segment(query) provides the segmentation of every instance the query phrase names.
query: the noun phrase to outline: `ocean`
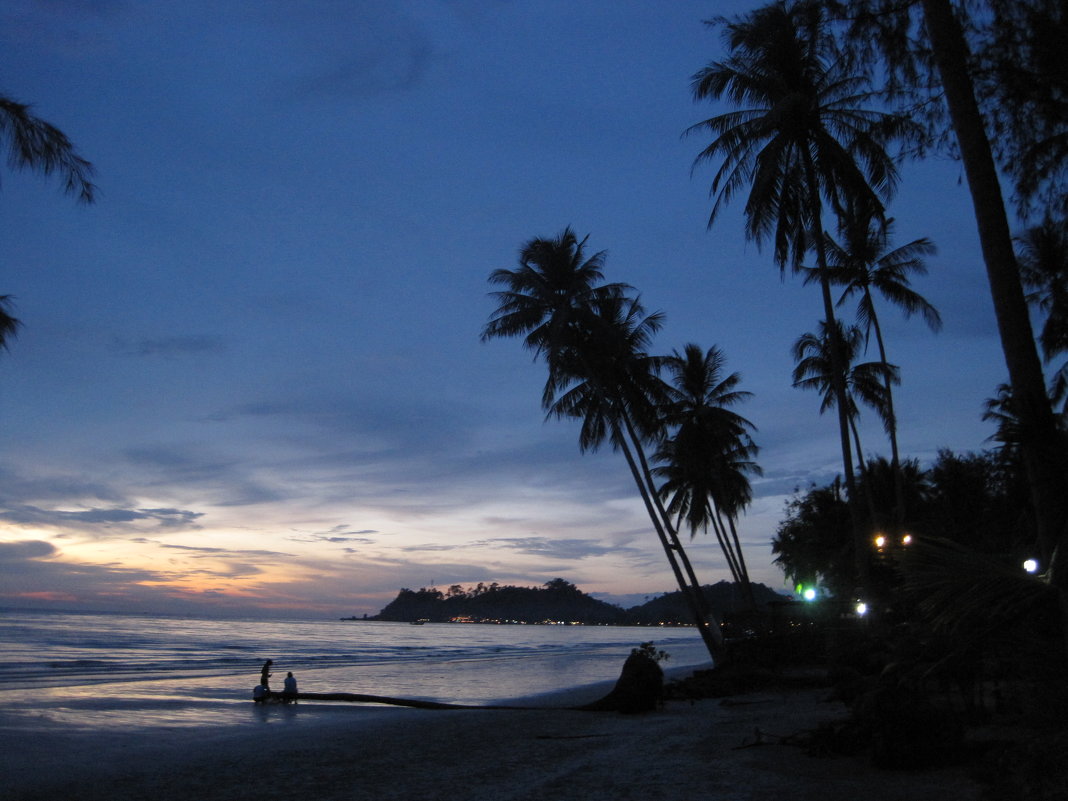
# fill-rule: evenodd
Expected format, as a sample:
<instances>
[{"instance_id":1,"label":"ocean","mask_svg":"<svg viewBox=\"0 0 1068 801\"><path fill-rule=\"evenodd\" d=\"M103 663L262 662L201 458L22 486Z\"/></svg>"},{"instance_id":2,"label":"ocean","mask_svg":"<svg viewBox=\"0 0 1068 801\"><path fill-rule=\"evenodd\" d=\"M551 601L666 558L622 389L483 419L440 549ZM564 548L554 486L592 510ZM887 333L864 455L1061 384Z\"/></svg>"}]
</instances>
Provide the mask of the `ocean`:
<instances>
[{"instance_id":1,"label":"ocean","mask_svg":"<svg viewBox=\"0 0 1068 801\"><path fill-rule=\"evenodd\" d=\"M0 611L0 725L8 734L32 732L36 728L180 727L247 723L252 693L265 658L273 659L272 689L280 690L285 673L292 670L302 692L346 692L477 705L499 703L589 686L591 701L612 685L631 649L649 640L670 656L663 666L669 671L710 665L707 653L695 629L550 625L411 624L340 620L261 620L11 611Z\"/></svg>"}]
</instances>

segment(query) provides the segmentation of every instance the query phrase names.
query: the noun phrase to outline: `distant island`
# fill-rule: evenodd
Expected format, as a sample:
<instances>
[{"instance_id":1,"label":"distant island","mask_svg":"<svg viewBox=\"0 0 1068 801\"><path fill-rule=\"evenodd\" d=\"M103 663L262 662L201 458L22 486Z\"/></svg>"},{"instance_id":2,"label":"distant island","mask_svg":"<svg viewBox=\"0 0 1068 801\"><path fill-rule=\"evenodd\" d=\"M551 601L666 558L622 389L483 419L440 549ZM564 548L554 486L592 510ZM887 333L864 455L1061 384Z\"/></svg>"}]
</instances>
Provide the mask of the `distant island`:
<instances>
[{"instance_id":1,"label":"distant island","mask_svg":"<svg viewBox=\"0 0 1068 801\"><path fill-rule=\"evenodd\" d=\"M556 578L539 587L502 586L495 583L466 588L454 584L445 593L435 588L401 589L396 598L374 616L362 618L368 621L505 624L639 625L690 625L693 621L681 592L666 593L638 606L627 609L594 598L562 578ZM732 582L723 581L701 587L710 606L721 620L725 616L745 611L744 594L740 586ZM751 588L758 608L787 601L788 597L756 582Z\"/></svg>"}]
</instances>

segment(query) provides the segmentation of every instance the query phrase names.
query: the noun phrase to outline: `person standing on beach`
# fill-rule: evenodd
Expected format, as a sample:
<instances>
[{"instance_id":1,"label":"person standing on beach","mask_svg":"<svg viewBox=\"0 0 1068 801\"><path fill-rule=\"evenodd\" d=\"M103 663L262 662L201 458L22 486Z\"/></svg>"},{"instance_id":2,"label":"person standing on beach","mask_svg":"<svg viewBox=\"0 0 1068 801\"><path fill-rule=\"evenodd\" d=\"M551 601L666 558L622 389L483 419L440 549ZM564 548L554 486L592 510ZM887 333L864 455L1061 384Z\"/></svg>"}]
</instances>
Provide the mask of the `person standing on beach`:
<instances>
[{"instance_id":1,"label":"person standing on beach","mask_svg":"<svg viewBox=\"0 0 1068 801\"><path fill-rule=\"evenodd\" d=\"M270 671L271 665L273 664L273 660L267 659L262 668L261 673L261 678L260 682L266 692L270 692L269 683L269 677L272 675Z\"/></svg>"}]
</instances>

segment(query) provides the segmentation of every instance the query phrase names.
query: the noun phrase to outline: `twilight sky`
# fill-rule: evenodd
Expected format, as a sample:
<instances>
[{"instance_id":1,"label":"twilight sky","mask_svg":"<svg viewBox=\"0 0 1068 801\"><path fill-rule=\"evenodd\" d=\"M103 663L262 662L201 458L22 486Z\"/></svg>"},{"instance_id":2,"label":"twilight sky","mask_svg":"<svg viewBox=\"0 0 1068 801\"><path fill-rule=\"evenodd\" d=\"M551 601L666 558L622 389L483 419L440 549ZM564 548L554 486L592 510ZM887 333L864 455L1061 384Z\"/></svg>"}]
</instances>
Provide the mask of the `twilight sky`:
<instances>
[{"instance_id":1,"label":"twilight sky","mask_svg":"<svg viewBox=\"0 0 1068 801\"><path fill-rule=\"evenodd\" d=\"M606 279L636 286L648 309L666 313L657 351L718 344L754 399L737 409L755 423L765 477L754 482L756 501L740 524L753 578L781 588L783 575L771 564L770 539L794 488L828 482L840 468L835 419L818 414L819 398L791 387L791 344L822 317L817 289L779 276L768 255L744 240L739 202L707 231L709 170L690 170L705 140L683 129L726 108L692 103L689 76L722 53L719 36L701 20L754 7L756 2L419 0L243 1L7 0L0 9L0 91L64 130L97 169L98 203L81 207L41 175L0 172L0 294L13 294L24 330L0 358L0 605L165 612L343 615L377 612L400 588L498 581L531 587L558 576L624 606L673 588L673 580L619 454L579 455L576 423L544 421L539 405L544 370L517 341L478 341L493 306L486 278L494 268L513 268L522 242L572 227L607 255ZM940 335L885 310L891 359L902 366L903 384L896 396L903 453L926 462L940 449L981 450L993 429L980 420L982 402L1006 376L962 172L945 159L905 165L892 213L899 245L927 235L940 249L915 287L939 308L946 326ZM702 582L730 578L712 537L698 537L690 550ZM869 413L862 435L869 453L889 450Z\"/></svg>"}]
</instances>

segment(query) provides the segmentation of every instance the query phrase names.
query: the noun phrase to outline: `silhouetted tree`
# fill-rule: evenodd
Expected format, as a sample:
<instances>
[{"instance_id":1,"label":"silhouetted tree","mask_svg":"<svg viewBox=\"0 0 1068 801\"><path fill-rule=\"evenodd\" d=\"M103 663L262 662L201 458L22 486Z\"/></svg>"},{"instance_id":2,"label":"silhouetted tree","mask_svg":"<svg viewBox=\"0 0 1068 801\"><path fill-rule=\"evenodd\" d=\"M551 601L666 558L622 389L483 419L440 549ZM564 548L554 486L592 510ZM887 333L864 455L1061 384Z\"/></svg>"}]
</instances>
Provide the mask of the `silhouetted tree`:
<instances>
[{"instance_id":1,"label":"silhouetted tree","mask_svg":"<svg viewBox=\"0 0 1068 801\"><path fill-rule=\"evenodd\" d=\"M975 15L964 15L950 0L845 0L827 4L848 25L843 42L850 47L855 69L881 76L892 94L887 95L914 111L929 112L926 146L938 145L950 130L971 192L980 243L1017 414L1022 424L1021 446L1031 488L1039 547L1046 562L1054 562L1050 580L1058 587L1064 610L1068 613L1068 561L1068 547L1060 547L1068 538L1068 457L1061 448L1034 337L1016 258L997 166L977 97L974 66L978 63L964 31ZM987 0L982 9L993 17L1010 6L1000 0Z\"/></svg>"},{"instance_id":2,"label":"silhouetted tree","mask_svg":"<svg viewBox=\"0 0 1068 801\"><path fill-rule=\"evenodd\" d=\"M851 297L857 297L856 316L867 343L874 334L883 371L884 390L882 416L891 447L891 469L896 477L900 459L897 418L893 400L892 378L895 373L888 360L885 340L876 307L875 293L903 311L907 318L918 313L933 331L941 330L941 319L938 310L910 286L910 274L923 275L928 271L922 257L935 253L934 245L925 237L896 248L890 246L894 219L881 219L864 216L845 215L840 222L841 243L827 236L829 280L843 289L838 306ZM906 513L902 481L899 476L895 481L896 501L893 526L900 531Z\"/></svg>"},{"instance_id":3,"label":"silhouetted tree","mask_svg":"<svg viewBox=\"0 0 1068 801\"><path fill-rule=\"evenodd\" d=\"M717 658L723 637L701 594L688 557L659 502L642 445L660 438L662 430L656 411L662 403L664 384L656 375L658 360L647 353L651 336L661 325L660 314L646 315L638 299L627 297L629 287L623 284L602 284L603 253L587 258L582 241L568 228L556 239L533 238L521 249L518 269L493 271L489 281L508 288L493 295L500 304L483 330L482 339L523 335L526 346L545 359L549 371L541 403L551 416L581 419L579 443L583 451L598 448L606 440L624 456L680 588L689 599L696 623L713 659Z\"/></svg>"},{"instance_id":4,"label":"silhouetted tree","mask_svg":"<svg viewBox=\"0 0 1068 801\"><path fill-rule=\"evenodd\" d=\"M688 344L681 355L677 350L663 361L670 376L672 387L668 404L662 411L664 423L672 433L657 451L656 460L662 464L653 473L666 479L660 488L661 497L668 499L667 511L688 524L692 536L699 530L706 530L711 523L734 579L741 584L752 607L753 602L748 573L736 525L737 517L751 501L752 493L747 474L761 475L760 467L752 460L758 450L748 433L756 428L751 422L728 408L748 398L752 394L738 389L740 374L723 375L725 357L715 345L706 352L694 344Z\"/></svg>"},{"instance_id":5,"label":"silhouetted tree","mask_svg":"<svg viewBox=\"0 0 1068 801\"><path fill-rule=\"evenodd\" d=\"M860 466L863 472L864 465L857 421L859 414L858 399L876 411L885 422L887 411L885 386L897 382L896 367L882 362L854 363L861 350L863 335L855 325L845 330L839 321L835 321L833 330L824 322L820 322L820 333L804 333L794 344L792 352L796 363L793 373L793 385L801 389L817 391L821 397L820 414L836 407L839 399L834 390L836 366L832 357L837 342L837 351L842 357L841 367L844 371L843 382L846 386L847 418L853 437Z\"/></svg>"},{"instance_id":6,"label":"silhouetted tree","mask_svg":"<svg viewBox=\"0 0 1068 801\"><path fill-rule=\"evenodd\" d=\"M888 140L908 126L907 120L870 108L866 78L855 73L839 58L821 5L776 2L730 22L720 19L730 56L699 71L692 81L695 100L727 98L740 108L692 125L690 132L708 131L714 138L694 162L720 161L710 189L715 198L709 225L734 194L748 185L749 193L745 209L747 236L759 243L771 239L780 270L789 262L796 271L805 253L814 249L817 267L826 268L822 211L825 201L835 214L852 207L878 216L897 179L895 166L885 147ZM844 476L858 546L863 537L857 508L842 354L832 349L832 378L837 407ZM836 318L828 280L821 280L824 317L832 327ZM857 583L864 586L866 566L857 558Z\"/></svg>"},{"instance_id":7,"label":"silhouetted tree","mask_svg":"<svg viewBox=\"0 0 1068 801\"><path fill-rule=\"evenodd\" d=\"M1043 215L1068 216L1068 117L1065 113L1065 100L1068 96L1068 72L1064 65L1068 44L1068 9L1061 0L993 0L987 3L990 12L970 19L978 66L975 72L981 106L990 123L993 145L1001 165L1013 178L1016 200L1022 216Z\"/></svg>"}]
</instances>

